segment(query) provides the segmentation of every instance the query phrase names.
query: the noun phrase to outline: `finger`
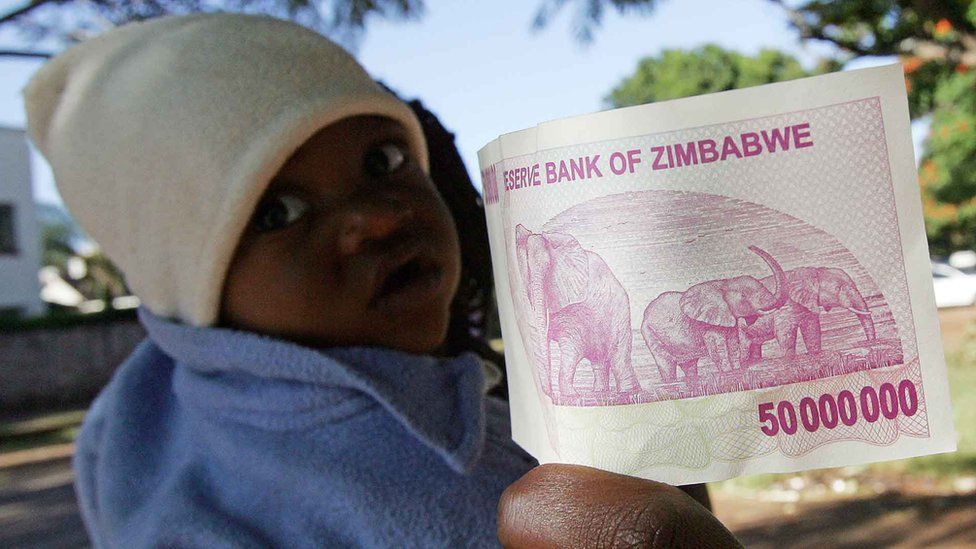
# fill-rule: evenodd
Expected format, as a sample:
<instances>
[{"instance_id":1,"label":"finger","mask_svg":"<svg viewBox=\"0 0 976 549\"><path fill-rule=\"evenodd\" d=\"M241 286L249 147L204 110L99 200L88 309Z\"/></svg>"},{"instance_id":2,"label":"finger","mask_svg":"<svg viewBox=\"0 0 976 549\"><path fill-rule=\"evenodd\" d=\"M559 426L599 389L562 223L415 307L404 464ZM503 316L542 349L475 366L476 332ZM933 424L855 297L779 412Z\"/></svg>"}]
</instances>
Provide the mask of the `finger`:
<instances>
[{"instance_id":1,"label":"finger","mask_svg":"<svg viewBox=\"0 0 976 549\"><path fill-rule=\"evenodd\" d=\"M690 484L676 487L684 492L697 502L706 508L707 510L712 511L712 506L706 484Z\"/></svg>"},{"instance_id":2,"label":"finger","mask_svg":"<svg viewBox=\"0 0 976 549\"><path fill-rule=\"evenodd\" d=\"M558 464L549 464L535 468L509 487L503 494L498 507L498 537L504 546L510 548L533 547L742 547L727 529L705 508L679 489L668 485L582 466Z\"/></svg>"}]
</instances>

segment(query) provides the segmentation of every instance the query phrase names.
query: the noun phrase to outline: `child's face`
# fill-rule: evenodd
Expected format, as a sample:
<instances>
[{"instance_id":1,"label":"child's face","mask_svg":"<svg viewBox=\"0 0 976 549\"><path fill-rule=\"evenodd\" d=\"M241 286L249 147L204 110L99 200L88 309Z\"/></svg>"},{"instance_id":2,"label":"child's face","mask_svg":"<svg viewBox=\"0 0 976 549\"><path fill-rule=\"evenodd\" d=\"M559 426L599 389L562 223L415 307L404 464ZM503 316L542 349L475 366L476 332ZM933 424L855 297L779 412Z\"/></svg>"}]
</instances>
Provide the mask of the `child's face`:
<instances>
[{"instance_id":1,"label":"child's face","mask_svg":"<svg viewBox=\"0 0 976 549\"><path fill-rule=\"evenodd\" d=\"M230 326L280 337L311 346L377 345L418 353L432 353L443 341L447 331L450 304L459 284L460 258L458 238L450 211L408 147L407 131L397 122L385 117L361 116L342 120L319 131L296 151L271 182L240 241L228 272L222 297L221 322Z\"/></svg>"}]
</instances>

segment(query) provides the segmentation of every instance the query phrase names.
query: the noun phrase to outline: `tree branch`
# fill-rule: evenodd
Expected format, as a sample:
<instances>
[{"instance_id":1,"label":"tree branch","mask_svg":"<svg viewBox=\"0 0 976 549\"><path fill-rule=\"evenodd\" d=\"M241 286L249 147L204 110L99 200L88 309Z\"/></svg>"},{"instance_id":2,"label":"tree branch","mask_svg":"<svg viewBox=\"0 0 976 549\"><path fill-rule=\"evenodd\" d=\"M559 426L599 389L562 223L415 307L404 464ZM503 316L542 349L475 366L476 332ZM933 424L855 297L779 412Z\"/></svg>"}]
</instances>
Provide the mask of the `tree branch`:
<instances>
[{"instance_id":1,"label":"tree branch","mask_svg":"<svg viewBox=\"0 0 976 549\"><path fill-rule=\"evenodd\" d=\"M54 53L45 52L29 51L7 50L0 50L0 57L15 57L38 58L46 59L47 58L53 57Z\"/></svg>"},{"instance_id":2,"label":"tree branch","mask_svg":"<svg viewBox=\"0 0 976 549\"><path fill-rule=\"evenodd\" d=\"M922 13L929 14L933 20L944 19L948 20L952 25L954 29L960 32L970 31L974 30L974 25L966 18L965 9L954 9L950 7L949 3L942 0L914 0L912 3L917 13Z\"/></svg>"},{"instance_id":3,"label":"tree branch","mask_svg":"<svg viewBox=\"0 0 976 549\"><path fill-rule=\"evenodd\" d=\"M845 27L846 21L824 20L825 13L821 11L822 5L810 9L792 7L784 0L768 0L785 11L792 25L800 33L802 40L811 39L829 42L850 53L859 56L903 55L918 54L921 48L925 58L934 59L940 56L950 63L962 62L971 65L976 54L976 34L963 13L936 0L898 0L899 8L921 16L928 21L947 19L953 26L953 30L957 37L951 41L931 39L921 28L889 34L874 21L867 31L874 40L869 46L864 44L857 35L847 37L828 33L830 27ZM905 51L906 39L910 39L919 46L910 46L911 51ZM814 21L807 17L814 16Z\"/></svg>"},{"instance_id":4,"label":"tree branch","mask_svg":"<svg viewBox=\"0 0 976 549\"><path fill-rule=\"evenodd\" d=\"M816 28L810 25L804 18L801 12L788 6L783 0L768 0L771 2L780 6L786 13L792 24L799 32L802 39L812 39L826 41L832 43L849 52L859 56L865 56L888 55L889 51L880 49L876 46L870 47L865 47L855 41L841 39L837 37L830 36L825 33L823 28Z\"/></svg>"},{"instance_id":5,"label":"tree branch","mask_svg":"<svg viewBox=\"0 0 976 549\"><path fill-rule=\"evenodd\" d=\"M58 1L56 0L32 0L31 2L24 6L0 16L0 25L7 23L43 5Z\"/></svg>"}]
</instances>

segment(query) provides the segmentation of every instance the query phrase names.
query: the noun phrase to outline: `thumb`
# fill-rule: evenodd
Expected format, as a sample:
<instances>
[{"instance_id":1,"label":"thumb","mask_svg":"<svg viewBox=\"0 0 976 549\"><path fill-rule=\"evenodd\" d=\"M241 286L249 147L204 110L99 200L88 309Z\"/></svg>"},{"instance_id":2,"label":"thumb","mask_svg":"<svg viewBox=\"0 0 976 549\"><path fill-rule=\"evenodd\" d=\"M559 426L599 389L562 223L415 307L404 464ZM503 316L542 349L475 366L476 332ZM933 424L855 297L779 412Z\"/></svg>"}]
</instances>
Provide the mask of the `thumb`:
<instances>
[{"instance_id":1,"label":"thumb","mask_svg":"<svg viewBox=\"0 0 976 549\"><path fill-rule=\"evenodd\" d=\"M498 509L498 538L506 548L539 547L696 547L737 548L743 547L724 526L704 507L679 489L668 485L582 466L559 464L548 464L537 467L507 488L500 499Z\"/></svg>"}]
</instances>

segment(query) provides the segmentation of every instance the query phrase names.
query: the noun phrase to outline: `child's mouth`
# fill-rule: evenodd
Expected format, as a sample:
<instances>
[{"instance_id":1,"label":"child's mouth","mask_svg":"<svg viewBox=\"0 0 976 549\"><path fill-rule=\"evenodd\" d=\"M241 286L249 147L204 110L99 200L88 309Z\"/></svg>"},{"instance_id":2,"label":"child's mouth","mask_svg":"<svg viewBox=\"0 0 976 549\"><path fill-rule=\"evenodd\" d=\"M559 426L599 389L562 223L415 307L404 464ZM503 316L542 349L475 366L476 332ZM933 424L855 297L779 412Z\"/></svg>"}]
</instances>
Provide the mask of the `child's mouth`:
<instances>
[{"instance_id":1,"label":"child's mouth","mask_svg":"<svg viewBox=\"0 0 976 549\"><path fill-rule=\"evenodd\" d=\"M439 291L442 278L442 269L435 263L427 259L418 256L410 259L392 270L385 278L371 301L371 307L398 307L409 306L432 297Z\"/></svg>"}]
</instances>

